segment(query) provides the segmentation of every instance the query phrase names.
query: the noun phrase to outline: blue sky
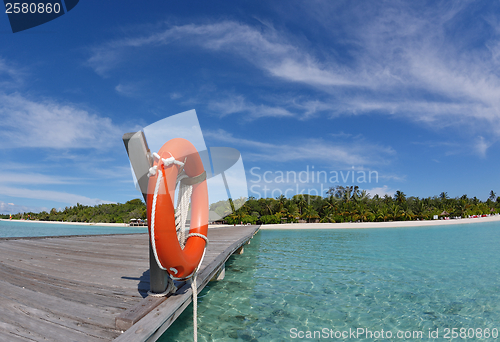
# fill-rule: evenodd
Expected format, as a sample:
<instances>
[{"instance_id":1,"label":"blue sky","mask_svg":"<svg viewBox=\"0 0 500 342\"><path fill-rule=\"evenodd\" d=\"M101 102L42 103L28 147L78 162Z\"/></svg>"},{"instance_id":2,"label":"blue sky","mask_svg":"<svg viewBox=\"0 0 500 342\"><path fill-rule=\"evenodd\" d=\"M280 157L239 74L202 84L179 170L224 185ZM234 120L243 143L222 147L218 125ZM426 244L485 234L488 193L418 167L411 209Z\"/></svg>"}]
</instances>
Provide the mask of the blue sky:
<instances>
[{"instance_id":1,"label":"blue sky","mask_svg":"<svg viewBox=\"0 0 500 342\"><path fill-rule=\"evenodd\" d=\"M72 11L49 23L12 35L6 14L0 21L0 209L2 213L59 208L76 204L121 203L140 196L133 185L127 156L121 140L123 133L137 130L173 114L196 108L207 146L230 146L242 151L250 197L263 195L264 185L277 195L291 189L313 194L330 186L354 184L345 176L376 171L378 181L353 182L373 194L392 194L397 190L420 197L435 196L446 190L451 198L465 194L485 200L491 190L500 192L499 171L500 105L500 3L487 1L478 2L350 1L238 1L182 2L160 1L81 1ZM294 180L291 176L306 170L338 175L339 183Z\"/></svg>"}]
</instances>

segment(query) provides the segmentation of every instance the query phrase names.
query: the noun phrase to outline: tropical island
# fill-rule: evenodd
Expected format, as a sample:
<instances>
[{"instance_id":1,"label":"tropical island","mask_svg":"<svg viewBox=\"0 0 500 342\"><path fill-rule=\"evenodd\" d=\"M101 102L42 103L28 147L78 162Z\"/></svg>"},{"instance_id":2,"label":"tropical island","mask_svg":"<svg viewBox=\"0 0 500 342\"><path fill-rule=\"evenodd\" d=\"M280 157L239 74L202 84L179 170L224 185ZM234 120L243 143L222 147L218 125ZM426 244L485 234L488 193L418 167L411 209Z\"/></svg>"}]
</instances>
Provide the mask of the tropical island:
<instances>
[{"instance_id":1,"label":"tropical island","mask_svg":"<svg viewBox=\"0 0 500 342\"><path fill-rule=\"evenodd\" d=\"M289 198L282 196L275 198L251 198L235 211L224 218L228 224L248 223L253 224L273 224L299 222L341 223L348 222L377 222L423 220L431 220L436 218L463 218L476 215L487 215L500 213L500 199L493 190L486 201L481 201L477 197L469 198L466 194L460 197L450 198L445 191L438 196L423 198L409 196L398 190L393 197L386 195L382 197L377 195L370 197L366 191L361 189L357 186L337 186L329 188L325 197L299 194ZM211 206L211 210L218 212L224 212L223 203L216 203Z\"/></svg>"},{"instance_id":2,"label":"tropical island","mask_svg":"<svg viewBox=\"0 0 500 342\"><path fill-rule=\"evenodd\" d=\"M19 213L12 215L12 219L22 219L44 221L84 222L91 223L129 223L131 219L145 219L147 211L145 204L141 199L134 199L122 204L102 204L94 206L87 206L77 203L76 206L65 207L65 209L60 211L53 207L49 212L43 211L37 213L31 212ZM1 219L9 219L11 215L0 215Z\"/></svg>"},{"instance_id":3,"label":"tropical island","mask_svg":"<svg viewBox=\"0 0 500 342\"><path fill-rule=\"evenodd\" d=\"M471 216L480 216L500 213L500 199L495 192L491 191L486 201L481 201L477 197L469 198L466 194L460 197L450 198L445 191L437 196L422 198L407 195L398 190L393 197L386 194L383 198L377 195L370 197L366 191L361 189L357 186L337 186L329 188L325 197L301 194L289 198L282 196L275 198L250 198L246 201L242 199L216 202L210 205L210 209L223 217L225 222L229 224L271 224L305 222L338 223L351 222L378 222L424 220L455 218L463 218ZM140 219L145 220L147 215L146 204L140 199L134 199L122 204L102 204L94 206L87 206L79 204L60 210L53 208L49 211L19 213L12 215L12 219L25 219L43 221L83 222L92 223L128 223L132 219ZM0 218L7 219L11 216L3 214ZM233 213L225 215L228 211Z\"/></svg>"}]
</instances>

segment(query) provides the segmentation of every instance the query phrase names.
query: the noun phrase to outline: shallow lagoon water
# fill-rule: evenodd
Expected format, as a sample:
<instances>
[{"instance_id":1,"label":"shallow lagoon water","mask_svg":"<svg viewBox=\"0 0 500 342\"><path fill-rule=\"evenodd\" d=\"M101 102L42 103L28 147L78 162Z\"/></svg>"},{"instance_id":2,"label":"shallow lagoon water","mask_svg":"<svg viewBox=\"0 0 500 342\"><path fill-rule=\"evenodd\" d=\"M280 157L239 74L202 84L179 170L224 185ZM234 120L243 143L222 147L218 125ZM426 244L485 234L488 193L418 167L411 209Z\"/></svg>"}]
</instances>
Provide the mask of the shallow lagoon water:
<instances>
[{"instance_id":1,"label":"shallow lagoon water","mask_svg":"<svg viewBox=\"0 0 500 342\"><path fill-rule=\"evenodd\" d=\"M380 229L320 230L262 230L245 247L244 255L232 256L226 265L226 276L223 281L213 282L200 294L198 309L198 341L316 341L339 340L366 341L453 341L498 340L492 337L500 327L500 223L494 222L451 226ZM192 304L167 331L160 341L192 341ZM340 332L364 328L364 334L340 338ZM306 337L307 332L321 332L321 337L300 339L300 331ZM457 328L458 338L452 339L452 328ZM484 338L487 328L491 337ZM374 335L365 334L367 329ZM460 339L461 328L464 333Z\"/></svg>"},{"instance_id":2,"label":"shallow lagoon water","mask_svg":"<svg viewBox=\"0 0 500 342\"><path fill-rule=\"evenodd\" d=\"M148 232L147 227L117 227L90 225L53 224L49 223L44 223L29 221L11 220L13 221L0 221L0 238L11 237L25 237L48 236L84 235L117 234L144 233Z\"/></svg>"}]
</instances>

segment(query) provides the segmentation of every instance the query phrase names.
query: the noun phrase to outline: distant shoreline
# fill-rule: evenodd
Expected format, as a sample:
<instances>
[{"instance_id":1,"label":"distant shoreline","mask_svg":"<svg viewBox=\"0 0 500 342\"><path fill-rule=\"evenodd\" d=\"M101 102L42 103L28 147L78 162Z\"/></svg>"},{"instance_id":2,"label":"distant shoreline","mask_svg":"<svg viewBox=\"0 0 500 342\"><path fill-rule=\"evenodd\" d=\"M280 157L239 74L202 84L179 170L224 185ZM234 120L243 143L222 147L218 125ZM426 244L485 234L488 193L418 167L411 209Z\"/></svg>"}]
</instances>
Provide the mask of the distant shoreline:
<instances>
[{"instance_id":1,"label":"distant shoreline","mask_svg":"<svg viewBox=\"0 0 500 342\"><path fill-rule=\"evenodd\" d=\"M13 222L39 223L56 224L76 225L91 226L95 226L116 227L129 227L129 223L98 223L76 222L72 222L50 221L28 220L16 220L4 219L0 219L0 221ZM145 229L148 226L144 226Z\"/></svg>"},{"instance_id":2,"label":"distant shoreline","mask_svg":"<svg viewBox=\"0 0 500 342\"><path fill-rule=\"evenodd\" d=\"M415 227L436 226L462 224L469 224L489 222L500 222L500 214L487 217L470 218L443 220L431 220L409 221L370 222L329 223L299 223L277 224L264 224L260 226L260 229L278 230L283 229L356 229L379 228L396 228ZM18 220L0 219L1 221L29 222L40 223L74 225L93 226L116 227L131 227L126 223L98 223L76 222L47 221L25 220ZM226 225L209 225L209 228L216 228L231 227L234 225ZM147 226L142 227L147 228Z\"/></svg>"},{"instance_id":3,"label":"distant shoreline","mask_svg":"<svg viewBox=\"0 0 500 342\"><path fill-rule=\"evenodd\" d=\"M278 224L261 225L260 229L272 229L276 230L285 229L355 229L378 228L394 228L417 227L449 225L462 224L469 224L491 222L500 222L500 215L493 215L495 216L472 218L455 219L445 220L432 220L410 221L371 222L334 223L300 223Z\"/></svg>"}]
</instances>

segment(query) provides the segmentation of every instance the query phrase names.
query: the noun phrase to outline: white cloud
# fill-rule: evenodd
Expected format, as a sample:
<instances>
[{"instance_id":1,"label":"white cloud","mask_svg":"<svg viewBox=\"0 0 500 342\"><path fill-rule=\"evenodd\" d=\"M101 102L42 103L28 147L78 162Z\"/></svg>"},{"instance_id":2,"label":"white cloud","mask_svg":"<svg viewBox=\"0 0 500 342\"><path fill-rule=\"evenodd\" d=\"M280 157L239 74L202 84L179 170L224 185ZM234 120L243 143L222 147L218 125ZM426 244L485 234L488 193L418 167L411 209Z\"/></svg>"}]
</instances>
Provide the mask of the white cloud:
<instances>
[{"instance_id":1,"label":"white cloud","mask_svg":"<svg viewBox=\"0 0 500 342\"><path fill-rule=\"evenodd\" d=\"M51 100L37 102L17 93L7 95L0 93L0 120L2 124L0 128L0 149L25 147L48 148L64 149L71 148L86 148L103 149L119 143L122 133L120 129L108 118L99 116L70 104L60 104Z\"/></svg>"},{"instance_id":2,"label":"white cloud","mask_svg":"<svg viewBox=\"0 0 500 342\"><path fill-rule=\"evenodd\" d=\"M313 20L323 26L326 43L314 45L304 37L294 36L283 30L278 30L269 25L255 26L233 21L224 21L216 23L173 26L130 38L113 41L93 49L88 62L98 74L115 67L136 47L154 49L171 44L195 46L211 52L234 56L255 66L269 76L284 81L304 85L318 92L315 99L304 101L289 101L290 105L260 104L237 95L229 99L213 99L209 106L224 115L240 112L253 116L292 116L298 119L309 118L321 112L328 112L330 116L361 114L370 115L389 115L440 129L449 128L475 139L479 131L487 139L500 136L500 78L499 65L500 37L497 20L478 18L490 23L490 38L479 48L467 49L467 42L476 44L480 32L470 28L470 37L453 37L454 27L463 32L461 15L468 10L468 3L438 4L434 6L422 6L398 2L389 2L382 5L366 4L366 11L358 11L358 7L345 7L340 12L337 5L329 3L317 3L313 6L298 6L302 20ZM334 47L327 46L329 41Z\"/></svg>"},{"instance_id":3,"label":"white cloud","mask_svg":"<svg viewBox=\"0 0 500 342\"><path fill-rule=\"evenodd\" d=\"M0 194L13 197L22 198L26 198L52 201L74 205L77 203L93 206L95 205L107 203L116 203L111 201L107 201L95 198L94 199L79 195L63 192L54 191L46 190L36 190L25 188L20 188L5 186L0 185Z\"/></svg>"},{"instance_id":4,"label":"white cloud","mask_svg":"<svg viewBox=\"0 0 500 342\"><path fill-rule=\"evenodd\" d=\"M229 133L223 130L215 131L203 131L206 138L229 143L232 145L239 146L251 147L253 152L245 154L245 160L262 161L287 162L314 162L326 164L340 169L345 167L369 165L379 165L389 163L396 153L393 149L389 147L379 146L375 144L362 141L356 141L351 143L337 144L320 139L305 139L301 141L296 140L279 144L266 143L240 138L236 138Z\"/></svg>"},{"instance_id":5,"label":"white cloud","mask_svg":"<svg viewBox=\"0 0 500 342\"><path fill-rule=\"evenodd\" d=\"M59 176L47 175L36 173L4 172L0 171L0 183L9 184L35 184L39 185L44 184L68 184L81 183L80 179L75 177ZM25 166L29 168L29 165Z\"/></svg>"},{"instance_id":6,"label":"white cloud","mask_svg":"<svg viewBox=\"0 0 500 342\"><path fill-rule=\"evenodd\" d=\"M121 57L128 48L133 48L163 45L178 43L200 46L208 50L222 52L228 52L238 55L274 76L291 81L320 86L355 85L365 85L366 81L359 78L359 74L354 75L333 61L329 61L330 66L325 66L318 62L315 57L295 46L273 28L258 29L232 21L225 21L217 23L202 25L191 24L180 26L173 26L162 31L150 33L140 37L117 40L93 49L92 55L87 62L98 74L105 74L107 70L116 66Z\"/></svg>"},{"instance_id":7,"label":"white cloud","mask_svg":"<svg viewBox=\"0 0 500 342\"><path fill-rule=\"evenodd\" d=\"M136 85L130 84L126 84L120 83L115 87L115 91L121 95L129 97L136 97L138 93L138 88Z\"/></svg>"},{"instance_id":8,"label":"white cloud","mask_svg":"<svg viewBox=\"0 0 500 342\"><path fill-rule=\"evenodd\" d=\"M482 158L486 157L486 153L488 148L493 144L488 142L487 142L484 137L480 136L481 137L478 137L475 147L476 153L478 153Z\"/></svg>"},{"instance_id":9,"label":"white cloud","mask_svg":"<svg viewBox=\"0 0 500 342\"><path fill-rule=\"evenodd\" d=\"M357 80L358 77L351 72L343 75L335 71L335 67L330 69L321 66L317 62L313 61L311 57L307 56L307 61L303 62L283 57L284 58L274 65L267 68L272 75L292 81L313 85L324 86L360 86L367 85L365 81Z\"/></svg>"},{"instance_id":10,"label":"white cloud","mask_svg":"<svg viewBox=\"0 0 500 342\"><path fill-rule=\"evenodd\" d=\"M5 88L15 87L20 85L23 81L23 76L24 76L23 72L19 69L11 65L4 59L0 58L0 87Z\"/></svg>"},{"instance_id":11,"label":"white cloud","mask_svg":"<svg viewBox=\"0 0 500 342\"><path fill-rule=\"evenodd\" d=\"M173 100L175 100L181 98L183 95L177 92L174 92L170 94L170 98Z\"/></svg>"},{"instance_id":12,"label":"white cloud","mask_svg":"<svg viewBox=\"0 0 500 342\"><path fill-rule=\"evenodd\" d=\"M14 214L26 212L36 212L47 211L50 210L46 207L42 207L30 206L20 205L13 203L7 203L0 201L0 213L3 214Z\"/></svg>"},{"instance_id":13,"label":"white cloud","mask_svg":"<svg viewBox=\"0 0 500 342\"><path fill-rule=\"evenodd\" d=\"M292 117L295 115L283 107L273 107L265 105L256 105L245 100L244 96L238 95L222 100L214 101L209 102L208 107L211 110L217 113L222 117L228 115L238 113L244 113L248 114L247 118L254 119L264 117Z\"/></svg>"},{"instance_id":14,"label":"white cloud","mask_svg":"<svg viewBox=\"0 0 500 342\"><path fill-rule=\"evenodd\" d=\"M378 187L370 189L367 190L367 193L371 196L369 197L374 197L375 195L379 195L379 197L383 197L386 195L393 197L396 191L391 189L386 185L382 186L384 187Z\"/></svg>"}]
</instances>

